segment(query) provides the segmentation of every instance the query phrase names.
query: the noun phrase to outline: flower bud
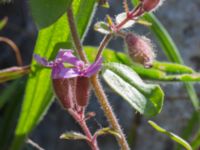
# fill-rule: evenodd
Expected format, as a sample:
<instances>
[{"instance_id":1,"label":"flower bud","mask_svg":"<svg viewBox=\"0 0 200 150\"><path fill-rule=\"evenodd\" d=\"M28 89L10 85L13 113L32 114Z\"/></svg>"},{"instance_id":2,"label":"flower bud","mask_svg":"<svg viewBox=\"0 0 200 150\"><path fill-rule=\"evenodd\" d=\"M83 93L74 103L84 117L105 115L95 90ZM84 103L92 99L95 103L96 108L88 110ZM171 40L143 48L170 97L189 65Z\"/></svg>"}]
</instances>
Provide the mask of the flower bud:
<instances>
[{"instance_id":1,"label":"flower bud","mask_svg":"<svg viewBox=\"0 0 200 150\"><path fill-rule=\"evenodd\" d=\"M147 38L143 36L139 36L132 33L128 33L125 38L125 42L126 42L128 48L128 52L130 57L133 61L144 65L145 68L149 68L152 67L155 56L153 49L153 47L150 40Z\"/></svg>"},{"instance_id":2,"label":"flower bud","mask_svg":"<svg viewBox=\"0 0 200 150\"><path fill-rule=\"evenodd\" d=\"M143 9L148 12L156 10L161 4L162 4L163 0L141 0Z\"/></svg>"},{"instance_id":3,"label":"flower bud","mask_svg":"<svg viewBox=\"0 0 200 150\"><path fill-rule=\"evenodd\" d=\"M88 103L89 99L90 89L89 78L85 77L77 77L76 92L76 96L77 104L80 106L86 106Z\"/></svg>"},{"instance_id":4,"label":"flower bud","mask_svg":"<svg viewBox=\"0 0 200 150\"><path fill-rule=\"evenodd\" d=\"M75 84L75 80L74 78L68 79L64 79L60 78L62 79L53 79L52 82L53 80L53 85L54 91L59 101L64 108L68 109L73 107L74 105L73 99L74 97L73 87Z\"/></svg>"}]
</instances>

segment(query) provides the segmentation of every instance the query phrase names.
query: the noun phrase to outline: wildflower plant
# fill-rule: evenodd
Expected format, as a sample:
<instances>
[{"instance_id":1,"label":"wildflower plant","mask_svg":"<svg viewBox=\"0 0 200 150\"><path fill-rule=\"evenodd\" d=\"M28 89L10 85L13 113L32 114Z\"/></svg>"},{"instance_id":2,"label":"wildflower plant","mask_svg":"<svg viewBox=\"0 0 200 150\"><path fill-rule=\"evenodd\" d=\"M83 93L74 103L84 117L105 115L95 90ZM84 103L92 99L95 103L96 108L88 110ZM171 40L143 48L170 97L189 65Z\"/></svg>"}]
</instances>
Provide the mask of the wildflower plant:
<instances>
[{"instance_id":1,"label":"wildflower plant","mask_svg":"<svg viewBox=\"0 0 200 150\"><path fill-rule=\"evenodd\" d=\"M29 76L26 88L25 100L22 106L19 122L16 128L14 139L11 145L11 149L15 150L20 149L29 132L36 126L51 102L53 95L55 95L63 109L69 113L79 125L83 132L72 131L61 134L60 138L70 140L85 140L92 150L100 150L97 139L99 135L112 134L117 139L120 150L129 150L131 146L127 141L127 139L121 127L106 95L103 87L99 79L100 74L108 85L119 95L130 104L139 115L139 116L152 117L160 113L163 105L164 93L158 84L146 83L140 78L143 77L150 80L167 81L200 81L200 75L196 73L190 68L180 64L164 63L156 61L155 47L151 40L146 37L127 29L137 23L141 23L152 27L156 20L150 19L146 19L146 15L156 10L163 4L163 0L139 0L133 9L130 9L126 0L121 3L125 11L119 14L114 18L106 14L106 21L100 21L94 24L94 29L105 36L97 48L83 46L81 38L84 36L84 32L89 22L89 16L91 16L95 6L96 0L81 1L63 0L58 7L53 4L45 5L47 1L41 2L38 0L31 0L30 6L35 20L40 30L38 36L31 66L32 71ZM87 120L95 116L95 112L87 112L87 107L89 104L90 94L93 90L109 124L109 127L103 127L92 133L88 127ZM155 122L149 121L149 124L158 131L165 134L188 150L192 149L189 143L178 136L158 126ZM122 39L127 50L123 53L115 52L112 50L105 49L114 36ZM199 112L199 103L192 95L192 102L196 112ZM98 0L98 5L109 8L109 1L105 0ZM177 53L175 52L169 56L178 60ZM190 95L193 89L191 84L186 84L190 89ZM27 113L36 121L30 122ZM80 17L83 13L87 13L84 19ZM166 38L167 43L173 45L168 38ZM42 66L40 71L38 71L38 65ZM64 47L61 47L62 43L66 43ZM85 4L89 5L86 7L81 7ZM51 18L46 18L49 14ZM163 37L168 37L164 33ZM35 109L30 109L33 105ZM45 49L50 47L50 50ZM53 59L46 59L55 57ZM56 6L56 11L54 12Z\"/></svg>"}]
</instances>

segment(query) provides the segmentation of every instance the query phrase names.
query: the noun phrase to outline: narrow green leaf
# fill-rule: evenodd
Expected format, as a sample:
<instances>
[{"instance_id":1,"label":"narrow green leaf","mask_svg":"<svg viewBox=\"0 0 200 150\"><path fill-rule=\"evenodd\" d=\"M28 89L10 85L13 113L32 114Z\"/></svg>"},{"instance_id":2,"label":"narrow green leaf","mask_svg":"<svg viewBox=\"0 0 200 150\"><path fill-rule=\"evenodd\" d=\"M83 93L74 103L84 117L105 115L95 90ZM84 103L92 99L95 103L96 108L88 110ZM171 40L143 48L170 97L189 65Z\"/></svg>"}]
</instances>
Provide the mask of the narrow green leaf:
<instances>
[{"instance_id":1,"label":"narrow green leaf","mask_svg":"<svg viewBox=\"0 0 200 150\"><path fill-rule=\"evenodd\" d=\"M104 65L105 71L103 71L103 77L109 86L116 92L129 102L129 104L142 114L149 117L154 116L160 112L162 108L164 95L162 90L159 85L153 84L145 84L137 74L132 69L127 66L117 63L107 63Z\"/></svg>"},{"instance_id":2,"label":"narrow green leaf","mask_svg":"<svg viewBox=\"0 0 200 150\"><path fill-rule=\"evenodd\" d=\"M96 131L94 135L96 137L103 135L110 134L119 138L121 138L121 135L117 132L109 127L105 127L107 128L102 128Z\"/></svg>"},{"instance_id":3,"label":"narrow green leaf","mask_svg":"<svg viewBox=\"0 0 200 150\"><path fill-rule=\"evenodd\" d=\"M195 72L194 71L192 68L182 65L176 63L172 63L166 62L168 63L155 61L153 64L153 68L166 72L176 74L191 73Z\"/></svg>"},{"instance_id":4,"label":"narrow green leaf","mask_svg":"<svg viewBox=\"0 0 200 150\"><path fill-rule=\"evenodd\" d=\"M1 20L0 21L0 30L2 30L6 25L8 21L8 19L9 18L5 17Z\"/></svg>"},{"instance_id":5,"label":"narrow green leaf","mask_svg":"<svg viewBox=\"0 0 200 150\"><path fill-rule=\"evenodd\" d=\"M23 80L23 82L20 80L16 80L14 81L8 85L5 89L1 90L0 95L0 109L3 108L4 105L8 102L12 100L16 100L12 98L16 96L14 96L16 93L16 89L18 89L17 91L20 93L19 91L19 87L21 90L21 87L24 87L24 83L25 84Z\"/></svg>"},{"instance_id":6,"label":"narrow green leaf","mask_svg":"<svg viewBox=\"0 0 200 150\"><path fill-rule=\"evenodd\" d=\"M23 144L24 141L27 136L32 130L40 121L52 102L53 98L53 94L51 84L50 69L46 69L39 67L33 59L31 66L32 72L29 76L27 84L23 103L19 121L15 133L15 137L10 150L19 150ZM68 24L66 15L61 16L55 23L50 26L46 28L40 29L37 40L34 52L43 56L47 58L53 59L60 48L72 48L67 46L71 45L70 36L70 32ZM94 8L95 4L95 0L78 0L73 2L73 9L76 21L77 21L77 26L79 35L83 38L83 36L90 21L90 18L93 13Z\"/></svg>"},{"instance_id":7,"label":"narrow green leaf","mask_svg":"<svg viewBox=\"0 0 200 150\"><path fill-rule=\"evenodd\" d=\"M163 78L163 80L168 81L176 81L191 82L200 82L200 74L198 73L199 74L195 73L197 74L189 74L175 75L169 75Z\"/></svg>"},{"instance_id":8,"label":"narrow green leaf","mask_svg":"<svg viewBox=\"0 0 200 150\"><path fill-rule=\"evenodd\" d=\"M72 0L38 0L30 0L30 6L33 17L35 21L39 28L43 28L48 26L54 23L66 12L67 8L71 5L72 1Z\"/></svg>"},{"instance_id":9,"label":"narrow green leaf","mask_svg":"<svg viewBox=\"0 0 200 150\"><path fill-rule=\"evenodd\" d=\"M110 34L111 31L108 24L102 21L98 22L94 25L94 30L103 34Z\"/></svg>"},{"instance_id":10,"label":"narrow green leaf","mask_svg":"<svg viewBox=\"0 0 200 150\"><path fill-rule=\"evenodd\" d=\"M11 80L21 77L29 73L30 71L30 67L28 66L24 66L22 67L12 67L0 70L0 83L1 83Z\"/></svg>"},{"instance_id":11,"label":"narrow green leaf","mask_svg":"<svg viewBox=\"0 0 200 150\"><path fill-rule=\"evenodd\" d=\"M77 132L71 131L72 132L67 132L62 134L60 137L60 139L71 140L88 140L88 138L84 135L82 134Z\"/></svg>"},{"instance_id":12,"label":"narrow green leaf","mask_svg":"<svg viewBox=\"0 0 200 150\"><path fill-rule=\"evenodd\" d=\"M194 150L199 150L200 144L200 130L199 130L191 144L191 145L193 149Z\"/></svg>"},{"instance_id":13,"label":"narrow green leaf","mask_svg":"<svg viewBox=\"0 0 200 150\"><path fill-rule=\"evenodd\" d=\"M38 68L35 61L33 61L31 66L33 71L29 76L26 87L24 101L22 106L22 110L20 115L19 122L17 126L15 134L15 138L12 145L11 150L16 150L20 149L20 148L24 141L24 140L29 132L30 133L34 126L38 123L42 116L40 115L44 114L51 103L51 99L53 99L53 94L51 89L50 74L50 70ZM65 15L63 17L59 19L56 23L49 27L44 29L40 30L36 44L35 51L33 52L37 53L38 52L42 55L44 55L49 56L58 42L65 42L67 34L63 32L67 24Z\"/></svg>"},{"instance_id":14,"label":"narrow green leaf","mask_svg":"<svg viewBox=\"0 0 200 150\"><path fill-rule=\"evenodd\" d=\"M23 99L23 95L25 87L26 80L22 79L19 79L9 84L7 88L6 86L5 89L1 91L0 96L0 110L3 106L3 111L1 112L0 123L0 145L0 150L5 150L9 149L9 147L13 138L14 134L14 131L18 120L17 119L19 115L20 110L22 101Z\"/></svg>"},{"instance_id":15,"label":"narrow green leaf","mask_svg":"<svg viewBox=\"0 0 200 150\"><path fill-rule=\"evenodd\" d=\"M199 129L200 123L200 112L194 111L192 115L188 121L186 126L183 128L183 133L182 131L181 137L185 139L189 139L191 135L192 132L193 134L198 127ZM194 150L194 146L192 145L197 145L192 143L196 143L195 141L198 136L196 136L191 144L191 145L193 148ZM176 149L175 147L176 150L181 150L181 149L180 145L176 145Z\"/></svg>"},{"instance_id":16,"label":"narrow green leaf","mask_svg":"<svg viewBox=\"0 0 200 150\"><path fill-rule=\"evenodd\" d=\"M159 132L160 132L166 135L172 139L174 141L178 143L184 147L185 148L187 149L185 150L193 150L189 143L180 137L171 132L170 132L159 126L154 122L152 121L148 121L149 124L155 129Z\"/></svg>"},{"instance_id":17,"label":"narrow green leaf","mask_svg":"<svg viewBox=\"0 0 200 150\"><path fill-rule=\"evenodd\" d=\"M200 81L200 75L199 73L195 73L192 69L186 66L175 63L161 62L156 61L156 62L153 63L153 67L149 69L144 68L143 66L132 62L129 58L125 53L117 52L114 51L109 49L105 49L103 53L104 61L105 62L117 62L122 63L129 66L130 67L135 71L142 77L146 79L152 80L163 81L191 82L195 82ZM95 47L85 46L84 49L85 49L90 61L92 62L94 59L96 55L96 49Z\"/></svg>"}]
</instances>

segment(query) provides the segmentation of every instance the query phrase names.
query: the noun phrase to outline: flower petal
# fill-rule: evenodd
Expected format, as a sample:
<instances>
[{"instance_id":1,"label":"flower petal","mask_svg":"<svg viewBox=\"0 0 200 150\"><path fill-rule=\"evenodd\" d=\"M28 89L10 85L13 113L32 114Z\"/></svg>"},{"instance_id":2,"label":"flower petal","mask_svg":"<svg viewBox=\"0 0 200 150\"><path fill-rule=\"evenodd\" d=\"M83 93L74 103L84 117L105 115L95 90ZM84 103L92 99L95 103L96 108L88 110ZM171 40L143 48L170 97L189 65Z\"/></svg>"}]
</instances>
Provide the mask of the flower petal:
<instances>
[{"instance_id":1,"label":"flower petal","mask_svg":"<svg viewBox=\"0 0 200 150\"><path fill-rule=\"evenodd\" d=\"M101 68L103 60L101 56L100 58L91 65L86 69L86 72L84 76L87 77L89 77L93 75L98 72Z\"/></svg>"},{"instance_id":2,"label":"flower petal","mask_svg":"<svg viewBox=\"0 0 200 150\"><path fill-rule=\"evenodd\" d=\"M75 65L73 66L82 65L84 66L84 62L80 60L74 55L73 56L73 51L71 50L64 49L60 49L60 52L59 50L58 54L56 58L58 58L62 59L63 62L65 62Z\"/></svg>"},{"instance_id":3,"label":"flower petal","mask_svg":"<svg viewBox=\"0 0 200 150\"><path fill-rule=\"evenodd\" d=\"M53 67L53 62L49 62L44 58L43 58L36 54L33 55L33 56L37 62L43 66L48 67Z\"/></svg>"},{"instance_id":4,"label":"flower petal","mask_svg":"<svg viewBox=\"0 0 200 150\"><path fill-rule=\"evenodd\" d=\"M79 71L78 73L77 69L73 68L64 68L64 65L60 64L58 65L53 67L52 72L52 78L55 79L62 79L71 78L79 76Z\"/></svg>"},{"instance_id":5,"label":"flower petal","mask_svg":"<svg viewBox=\"0 0 200 150\"><path fill-rule=\"evenodd\" d=\"M61 74L63 78L72 78L80 76L79 75L79 73L76 69L72 68L67 68L63 69Z\"/></svg>"}]
</instances>

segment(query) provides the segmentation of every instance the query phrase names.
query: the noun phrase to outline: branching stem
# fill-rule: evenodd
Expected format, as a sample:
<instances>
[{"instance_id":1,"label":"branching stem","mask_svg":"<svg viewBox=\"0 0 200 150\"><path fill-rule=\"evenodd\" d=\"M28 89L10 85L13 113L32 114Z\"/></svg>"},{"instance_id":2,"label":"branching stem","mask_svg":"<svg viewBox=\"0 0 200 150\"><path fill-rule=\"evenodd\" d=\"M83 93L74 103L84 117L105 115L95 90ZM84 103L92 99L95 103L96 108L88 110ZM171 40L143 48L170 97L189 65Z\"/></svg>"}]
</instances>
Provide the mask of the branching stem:
<instances>
[{"instance_id":1,"label":"branching stem","mask_svg":"<svg viewBox=\"0 0 200 150\"><path fill-rule=\"evenodd\" d=\"M80 116L81 115L76 112L73 112L75 111L69 109L68 111L71 116L75 119L82 129L85 135L88 139L87 141L92 150L99 150L99 148L97 144L97 140L93 140L93 137L86 123L86 119L85 121L84 117L85 119L84 114L81 118Z\"/></svg>"},{"instance_id":2,"label":"branching stem","mask_svg":"<svg viewBox=\"0 0 200 150\"><path fill-rule=\"evenodd\" d=\"M118 132L121 136L122 137L117 139L120 146L122 150L128 150L130 149L127 143L126 139L114 113L113 112L108 100L102 88L101 84L98 79L98 77L99 76L95 75L91 77L91 83L98 99L99 103L100 103L105 114L112 128ZM81 41L80 41L77 30L74 18L72 9L68 9L67 13L68 17L68 20L72 35L73 40L76 47L76 49L80 57L83 61L87 62L87 58L83 50ZM102 51L104 48L108 43L111 37L107 38L105 36L104 40L107 42L101 42L104 43L100 45L100 51L97 57L97 58L101 55Z\"/></svg>"}]
</instances>

